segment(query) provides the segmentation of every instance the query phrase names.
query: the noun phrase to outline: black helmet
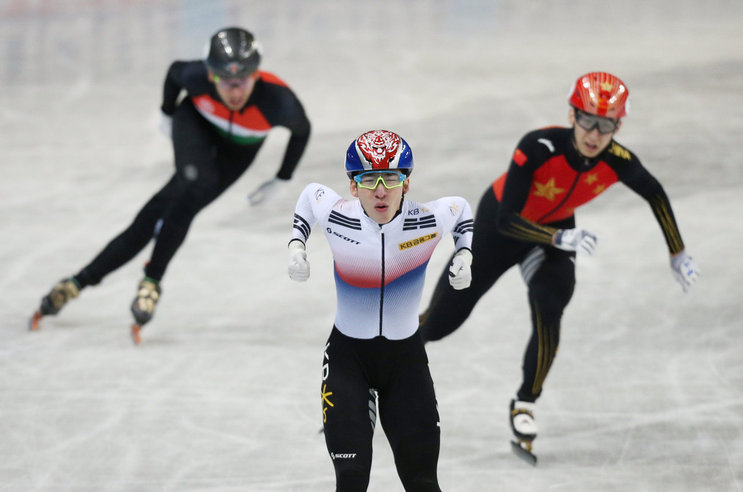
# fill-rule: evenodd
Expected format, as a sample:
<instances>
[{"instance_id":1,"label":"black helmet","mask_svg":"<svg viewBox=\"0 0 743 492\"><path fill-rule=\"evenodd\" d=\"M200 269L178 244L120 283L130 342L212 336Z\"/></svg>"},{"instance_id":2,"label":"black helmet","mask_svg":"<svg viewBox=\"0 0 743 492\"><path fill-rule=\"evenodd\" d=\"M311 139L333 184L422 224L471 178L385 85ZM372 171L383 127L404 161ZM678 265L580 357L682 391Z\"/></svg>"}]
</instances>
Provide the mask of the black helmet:
<instances>
[{"instance_id":1,"label":"black helmet","mask_svg":"<svg viewBox=\"0 0 743 492\"><path fill-rule=\"evenodd\" d=\"M206 65L215 75L226 78L235 77L244 77L250 75L257 70L261 59L260 46L251 33L243 29L232 27L220 30L212 36L207 57L205 61Z\"/></svg>"}]
</instances>

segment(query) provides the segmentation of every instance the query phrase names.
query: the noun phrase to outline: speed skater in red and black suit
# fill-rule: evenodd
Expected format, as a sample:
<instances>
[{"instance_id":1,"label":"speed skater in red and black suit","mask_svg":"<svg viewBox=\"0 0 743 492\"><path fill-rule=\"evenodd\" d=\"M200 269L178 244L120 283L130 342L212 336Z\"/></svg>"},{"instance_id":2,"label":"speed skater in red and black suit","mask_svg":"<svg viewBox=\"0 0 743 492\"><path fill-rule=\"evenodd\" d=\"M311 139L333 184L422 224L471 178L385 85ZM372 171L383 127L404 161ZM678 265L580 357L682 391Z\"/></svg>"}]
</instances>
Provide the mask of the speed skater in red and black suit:
<instances>
[{"instance_id":1,"label":"speed skater in red and black suit","mask_svg":"<svg viewBox=\"0 0 743 492\"><path fill-rule=\"evenodd\" d=\"M428 308L421 316L421 334L426 341L438 340L452 333L464 323L478 301L508 269L518 264L527 287L533 330L523 358L523 380L511 404L511 425L517 439L530 443L537 435L533 410L558 349L561 317L574 291L576 251L592 253L596 245L596 235L576 227L574 211L619 181L646 200L659 224L670 254L672 271L686 292L699 273L696 263L686 252L668 197L660 183L641 163L637 156L614 140L626 111L628 91L623 82L612 74L595 72L579 77L570 96L569 128L546 128L527 133L518 144L507 171L488 187L480 201L476 213L473 242L472 284L468 290L455 290L450 287L446 269L441 275Z\"/></svg>"}]
</instances>

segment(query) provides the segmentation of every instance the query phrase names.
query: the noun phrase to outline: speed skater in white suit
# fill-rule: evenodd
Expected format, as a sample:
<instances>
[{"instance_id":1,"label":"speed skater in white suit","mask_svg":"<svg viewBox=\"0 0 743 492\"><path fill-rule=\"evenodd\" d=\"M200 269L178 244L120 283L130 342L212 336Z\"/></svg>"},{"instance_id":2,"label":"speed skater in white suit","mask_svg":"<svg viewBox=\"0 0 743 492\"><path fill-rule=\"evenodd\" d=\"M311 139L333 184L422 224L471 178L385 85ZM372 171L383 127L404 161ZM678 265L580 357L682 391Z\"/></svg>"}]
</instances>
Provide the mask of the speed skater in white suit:
<instances>
[{"instance_id":1,"label":"speed skater in white suit","mask_svg":"<svg viewBox=\"0 0 743 492\"><path fill-rule=\"evenodd\" d=\"M398 474L406 490L439 491L437 468L440 441L439 418L433 384L423 343L418 331L418 310L424 285L426 267L436 246L446 233L451 232L456 250L449 267L449 283L455 289L467 289L471 280L471 246L473 219L470 205L463 197L452 196L425 203L414 202L407 199L413 165L412 151L406 141L392 131L377 130L364 133L352 142L346 154L345 166L354 200L346 200L333 190L313 182L302 191L296 206L289 249L289 276L295 281L307 281L310 273L305 244L313 228L319 224L332 250L337 297L337 310L333 328L324 349L321 390L324 432L327 448L335 469L337 490L364 490L368 487L372 458L372 441L378 405L381 423L392 449Z\"/></svg>"}]
</instances>

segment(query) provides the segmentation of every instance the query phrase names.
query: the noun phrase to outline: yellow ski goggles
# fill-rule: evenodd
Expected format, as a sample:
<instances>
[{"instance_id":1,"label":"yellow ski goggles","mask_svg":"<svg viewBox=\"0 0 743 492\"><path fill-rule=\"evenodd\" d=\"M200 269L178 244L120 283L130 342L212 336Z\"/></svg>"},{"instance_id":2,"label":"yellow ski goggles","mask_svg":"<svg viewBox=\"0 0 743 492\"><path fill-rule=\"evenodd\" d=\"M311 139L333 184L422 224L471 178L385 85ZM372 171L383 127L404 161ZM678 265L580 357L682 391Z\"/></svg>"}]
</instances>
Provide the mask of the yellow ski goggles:
<instances>
[{"instance_id":1,"label":"yellow ski goggles","mask_svg":"<svg viewBox=\"0 0 743 492\"><path fill-rule=\"evenodd\" d=\"M359 187L372 190L376 189L381 181L386 190L401 187L408 176L400 172L382 171L368 171L355 175L353 178Z\"/></svg>"}]
</instances>

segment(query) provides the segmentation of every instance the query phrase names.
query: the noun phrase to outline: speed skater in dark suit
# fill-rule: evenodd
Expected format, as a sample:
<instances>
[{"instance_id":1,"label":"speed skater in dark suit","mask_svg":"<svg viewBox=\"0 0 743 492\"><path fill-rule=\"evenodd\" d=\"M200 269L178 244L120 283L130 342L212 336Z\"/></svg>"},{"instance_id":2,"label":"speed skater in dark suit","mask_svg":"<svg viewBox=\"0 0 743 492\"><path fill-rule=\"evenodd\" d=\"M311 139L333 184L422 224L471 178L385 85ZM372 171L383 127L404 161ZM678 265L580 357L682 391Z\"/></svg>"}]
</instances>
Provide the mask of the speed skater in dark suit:
<instances>
[{"instance_id":1,"label":"speed skater in dark suit","mask_svg":"<svg viewBox=\"0 0 743 492\"><path fill-rule=\"evenodd\" d=\"M465 291L455 291L448 286L447 271L443 273L433 293L429 307L421 316L421 334L426 341L439 340L455 331L467 318L477 302L508 269L518 264L527 287L533 330L523 358L523 381L510 405L512 430L517 438L529 448L537 433L533 410L558 349L561 316L574 291L576 251L591 254L598 243L595 235L576 226L574 211L619 181L646 200L660 227L669 251L672 271L685 293L700 273L694 261L686 251L668 198L661 185L640 162L636 155L614 140L627 109L628 89L620 79L610 73L594 72L578 78L569 96L571 128L546 128L527 133L518 144L507 171L488 187L480 201L476 213L473 247L472 286Z\"/></svg>"},{"instance_id":2,"label":"speed skater in dark suit","mask_svg":"<svg viewBox=\"0 0 743 492\"><path fill-rule=\"evenodd\" d=\"M433 384L423 343L418 333L418 311L424 285L425 270L436 246L447 233L452 234L456 251L447 270L447 284L456 289L465 289L470 283L472 212L465 198L454 196L423 203L407 199L413 165L413 154L407 142L386 129L365 132L352 142L346 153L345 167L353 200L347 200L328 187L313 182L301 193L296 206L289 249L289 277L297 281L307 281L310 272L305 245L314 227L319 224L333 253L337 303L335 322L324 350L321 390L323 425L327 448L335 470L337 491L362 491L367 490L372 462L372 441L377 413L392 450L399 478L407 491L439 491L437 468L440 439L439 419Z\"/></svg>"},{"instance_id":3,"label":"speed skater in dark suit","mask_svg":"<svg viewBox=\"0 0 743 492\"><path fill-rule=\"evenodd\" d=\"M277 176L258 187L248 198L252 205L258 204L276 193L292 176L309 140L310 123L298 98L286 83L275 75L258 69L261 59L260 46L251 33L241 28L232 27L220 30L211 37L206 60L176 61L171 64L164 82L162 107L162 130L172 138L175 161L175 172L168 182L145 204L128 227L111 241L93 260L78 273L57 283L41 302L41 306L32 319L31 328L36 329L42 316L55 314L85 287L98 284L108 274L130 261L154 238L154 247L131 307L135 322L132 328L133 340L138 343L140 327L151 319L161 294L161 281L168 265L183 242L196 214L219 196L243 174L253 161L267 136L275 126L285 127L291 132Z\"/></svg>"}]
</instances>

